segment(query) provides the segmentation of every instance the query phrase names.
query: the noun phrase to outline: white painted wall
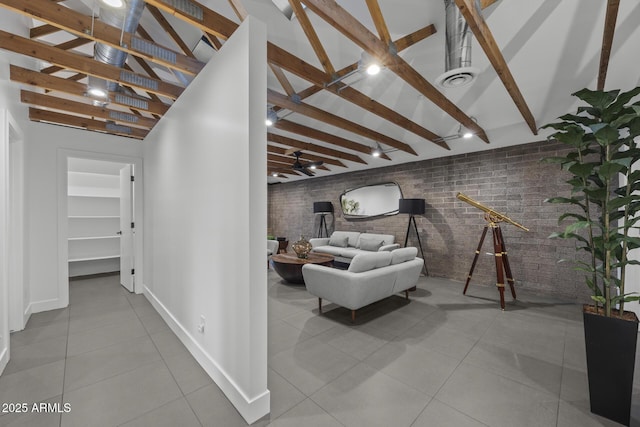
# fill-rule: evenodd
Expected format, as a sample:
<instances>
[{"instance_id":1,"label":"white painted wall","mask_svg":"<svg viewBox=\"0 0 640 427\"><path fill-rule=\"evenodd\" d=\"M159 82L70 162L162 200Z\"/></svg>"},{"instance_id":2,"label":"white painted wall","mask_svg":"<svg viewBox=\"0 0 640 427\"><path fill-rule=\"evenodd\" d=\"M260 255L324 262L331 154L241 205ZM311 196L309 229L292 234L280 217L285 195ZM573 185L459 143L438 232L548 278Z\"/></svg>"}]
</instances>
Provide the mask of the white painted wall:
<instances>
[{"instance_id":1,"label":"white painted wall","mask_svg":"<svg viewBox=\"0 0 640 427\"><path fill-rule=\"evenodd\" d=\"M142 143L138 140L40 123L29 122L25 132L26 203L27 209L27 238L28 284L30 288L32 309L34 313L68 306L68 267L66 263L67 242L66 237L67 214L66 209L67 173L67 157L99 158L103 160L121 162L131 162L142 157Z\"/></svg>"},{"instance_id":2,"label":"white painted wall","mask_svg":"<svg viewBox=\"0 0 640 427\"><path fill-rule=\"evenodd\" d=\"M168 323L247 421L251 423L269 412L269 392L267 388L267 319L265 247L267 205L266 186L266 129L264 123L266 103L266 27L250 16L190 85L144 141L145 181L145 293ZM204 334L196 331L201 315L207 320Z\"/></svg>"},{"instance_id":3,"label":"white painted wall","mask_svg":"<svg viewBox=\"0 0 640 427\"><path fill-rule=\"evenodd\" d=\"M26 118L25 108L20 106L18 90L15 86L9 82L9 62L28 67L33 61L15 54L0 51L0 374L9 360L9 274L8 270L9 260L9 251L14 249L8 247L9 230L7 222L10 215L9 196L9 117L16 128L21 128ZM28 19L4 9L0 9L0 26L3 30L28 37ZM19 263L23 263L21 252L13 252L13 260Z\"/></svg>"}]
</instances>

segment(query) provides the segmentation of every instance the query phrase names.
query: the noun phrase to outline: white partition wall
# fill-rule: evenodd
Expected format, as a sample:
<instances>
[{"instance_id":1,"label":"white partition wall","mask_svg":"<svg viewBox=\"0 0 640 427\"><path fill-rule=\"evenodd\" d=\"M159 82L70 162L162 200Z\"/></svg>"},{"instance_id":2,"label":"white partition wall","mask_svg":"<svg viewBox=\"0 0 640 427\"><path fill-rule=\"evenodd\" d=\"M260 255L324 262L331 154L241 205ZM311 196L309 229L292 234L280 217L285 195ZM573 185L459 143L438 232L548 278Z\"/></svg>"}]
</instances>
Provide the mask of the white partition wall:
<instances>
[{"instance_id":1,"label":"white partition wall","mask_svg":"<svg viewBox=\"0 0 640 427\"><path fill-rule=\"evenodd\" d=\"M247 421L251 423L269 412L269 393L267 389L267 318L265 250L267 196L266 173L266 27L250 16L208 63L144 141L145 183L145 238L144 243L145 293L174 331Z\"/></svg>"}]
</instances>

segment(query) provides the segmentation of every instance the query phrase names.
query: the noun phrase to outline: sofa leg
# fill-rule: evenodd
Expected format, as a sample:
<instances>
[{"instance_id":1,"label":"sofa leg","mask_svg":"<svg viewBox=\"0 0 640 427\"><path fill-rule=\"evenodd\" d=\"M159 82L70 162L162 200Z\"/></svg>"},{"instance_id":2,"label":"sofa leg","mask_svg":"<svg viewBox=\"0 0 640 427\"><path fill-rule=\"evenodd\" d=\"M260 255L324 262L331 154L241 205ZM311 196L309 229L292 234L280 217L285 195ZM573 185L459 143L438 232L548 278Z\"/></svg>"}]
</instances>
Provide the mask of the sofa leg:
<instances>
[{"instance_id":1,"label":"sofa leg","mask_svg":"<svg viewBox=\"0 0 640 427\"><path fill-rule=\"evenodd\" d=\"M352 323L355 322L355 318L356 310L351 310L351 321Z\"/></svg>"},{"instance_id":2,"label":"sofa leg","mask_svg":"<svg viewBox=\"0 0 640 427\"><path fill-rule=\"evenodd\" d=\"M318 298L318 305L319 313L322 313L322 298Z\"/></svg>"},{"instance_id":3,"label":"sofa leg","mask_svg":"<svg viewBox=\"0 0 640 427\"><path fill-rule=\"evenodd\" d=\"M407 290L403 291L405 292L405 299L408 300L409 298L409 290Z\"/></svg>"}]
</instances>

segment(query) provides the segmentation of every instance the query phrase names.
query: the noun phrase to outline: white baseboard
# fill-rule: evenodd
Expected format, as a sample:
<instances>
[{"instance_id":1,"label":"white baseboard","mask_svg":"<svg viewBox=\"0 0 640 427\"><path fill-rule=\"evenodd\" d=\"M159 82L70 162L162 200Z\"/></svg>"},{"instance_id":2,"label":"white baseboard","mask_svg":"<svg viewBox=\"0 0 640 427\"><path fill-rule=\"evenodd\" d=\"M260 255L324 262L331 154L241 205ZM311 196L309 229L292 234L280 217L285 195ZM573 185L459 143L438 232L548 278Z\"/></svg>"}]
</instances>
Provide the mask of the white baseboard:
<instances>
[{"instance_id":1,"label":"white baseboard","mask_svg":"<svg viewBox=\"0 0 640 427\"><path fill-rule=\"evenodd\" d=\"M218 364L198 343L145 285L143 285L144 295L150 302L172 330L216 384L223 392L243 417L247 423L251 424L269 413L270 409L270 393L268 389L258 397L251 399L246 396L238 387L235 382Z\"/></svg>"},{"instance_id":2,"label":"white baseboard","mask_svg":"<svg viewBox=\"0 0 640 427\"><path fill-rule=\"evenodd\" d=\"M56 298L56 299L45 300L41 301L32 302L29 306L31 310L31 313L36 313L58 309L64 308L68 305L63 305L60 299Z\"/></svg>"},{"instance_id":3,"label":"white baseboard","mask_svg":"<svg viewBox=\"0 0 640 427\"><path fill-rule=\"evenodd\" d=\"M23 314L23 326L26 326L32 314L32 307L33 307L31 303L29 303Z\"/></svg>"},{"instance_id":4,"label":"white baseboard","mask_svg":"<svg viewBox=\"0 0 640 427\"><path fill-rule=\"evenodd\" d=\"M5 346L0 354L0 375L2 374L9 360L9 353L8 348L9 347Z\"/></svg>"}]
</instances>

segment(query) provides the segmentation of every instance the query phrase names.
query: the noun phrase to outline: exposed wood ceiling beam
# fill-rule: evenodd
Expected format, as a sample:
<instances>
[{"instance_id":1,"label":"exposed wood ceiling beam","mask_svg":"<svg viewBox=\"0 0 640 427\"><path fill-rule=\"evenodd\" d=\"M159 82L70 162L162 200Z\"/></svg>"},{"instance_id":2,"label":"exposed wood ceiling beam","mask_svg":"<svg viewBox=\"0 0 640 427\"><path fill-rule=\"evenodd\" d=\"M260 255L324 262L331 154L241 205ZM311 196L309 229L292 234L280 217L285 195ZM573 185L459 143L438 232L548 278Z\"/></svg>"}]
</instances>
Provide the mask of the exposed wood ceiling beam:
<instances>
[{"instance_id":1,"label":"exposed wood ceiling beam","mask_svg":"<svg viewBox=\"0 0 640 427\"><path fill-rule=\"evenodd\" d=\"M305 152L299 157L304 160L313 162L317 161L321 161L327 164L346 168L347 166L339 160L331 158L320 156L315 155ZM287 149L286 149L268 144L267 147L267 152L282 155L286 155ZM290 160L294 158L289 156Z\"/></svg>"},{"instance_id":2,"label":"exposed wood ceiling beam","mask_svg":"<svg viewBox=\"0 0 640 427\"><path fill-rule=\"evenodd\" d=\"M333 0L304 0L307 7L371 55L377 58L397 75L464 126L471 130L485 142L489 142L486 132L474 121L441 93L403 59L393 52L389 50L387 45L379 39L361 23L341 7Z\"/></svg>"},{"instance_id":3,"label":"exposed wood ceiling beam","mask_svg":"<svg viewBox=\"0 0 640 427\"><path fill-rule=\"evenodd\" d=\"M178 18L188 22L205 32L211 33L224 40L228 39L237 28L238 24L220 14L219 14L195 1L190 1L193 5L201 9L202 13L202 19L198 19L166 3L162 0L145 0L147 6L152 5Z\"/></svg>"},{"instance_id":4,"label":"exposed wood ceiling beam","mask_svg":"<svg viewBox=\"0 0 640 427\"><path fill-rule=\"evenodd\" d=\"M339 82L330 86L326 85L332 77L286 51L268 42L267 50L269 59L274 63L288 71L352 103L421 137L431 141L442 148L449 149L448 145L443 141L441 137L382 104L372 99L360 92ZM393 147L413 154L417 154L407 145L396 141L396 145L390 143L386 143Z\"/></svg>"},{"instance_id":5,"label":"exposed wood ceiling beam","mask_svg":"<svg viewBox=\"0 0 640 427\"><path fill-rule=\"evenodd\" d=\"M435 25L431 24L426 26L395 41L396 50L399 52L436 33ZM324 89L322 86L313 85L297 93L301 100L302 100ZM358 62L354 63L341 69L336 72L336 78L342 77L358 68Z\"/></svg>"},{"instance_id":6,"label":"exposed wood ceiling beam","mask_svg":"<svg viewBox=\"0 0 640 427\"><path fill-rule=\"evenodd\" d=\"M274 126L275 128L320 141L339 147L357 151L370 156L373 147L338 136L332 133L326 132L307 126L287 120L279 120ZM387 154L383 153L380 156L381 159L392 160ZM362 159L358 158L362 163L367 164Z\"/></svg>"},{"instance_id":7,"label":"exposed wood ceiling beam","mask_svg":"<svg viewBox=\"0 0 640 427\"><path fill-rule=\"evenodd\" d=\"M229 0L229 3L235 13L241 21L244 21L248 15L248 13L246 9L240 0Z\"/></svg>"},{"instance_id":8,"label":"exposed wood ceiling beam","mask_svg":"<svg viewBox=\"0 0 640 427\"><path fill-rule=\"evenodd\" d=\"M92 40L85 38L79 37L66 42L65 42L55 45L57 48L65 50L70 50L93 42Z\"/></svg>"},{"instance_id":9,"label":"exposed wood ceiling beam","mask_svg":"<svg viewBox=\"0 0 640 427\"><path fill-rule=\"evenodd\" d=\"M288 157L284 156L280 156L273 154L267 154L268 164L273 164L273 165L277 164L284 165L291 167L295 161L295 158ZM325 170L329 171L330 169L323 165L318 165L320 166L316 166L316 169ZM303 164L307 161L303 160Z\"/></svg>"},{"instance_id":10,"label":"exposed wood ceiling beam","mask_svg":"<svg viewBox=\"0 0 640 427\"><path fill-rule=\"evenodd\" d=\"M456 4L467 22L479 44L480 44L492 65L528 126L534 135L537 135L538 131L534 118L508 66L504 57L483 17L475 8L473 0L455 0Z\"/></svg>"},{"instance_id":11,"label":"exposed wood ceiling beam","mask_svg":"<svg viewBox=\"0 0 640 427\"><path fill-rule=\"evenodd\" d=\"M157 120L149 118L134 115L120 111L103 107L99 107L79 102L28 91L22 90L20 94L21 102L37 106L64 111L71 113L100 118L117 122L129 126L134 126L149 129L153 127L157 122Z\"/></svg>"},{"instance_id":12,"label":"exposed wood ceiling beam","mask_svg":"<svg viewBox=\"0 0 640 427\"><path fill-rule=\"evenodd\" d=\"M608 0L607 5L605 21L602 44L597 85L597 90L604 90L605 83L614 35L618 12L619 4L619 0Z\"/></svg>"},{"instance_id":13,"label":"exposed wood ceiling beam","mask_svg":"<svg viewBox=\"0 0 640 427\"><path fill-rule=\"evenodd\" d=\"M356 155L339 151L334 149L311 143L301 141L281 135L275 134L271 132L267 132L267 140L273 142L302 150L310 151L330 156L341 159L363 164L367 164L366 162Z\"/></svg>"},{"instance_id":14,"label":"exposed wood ceiling beam","mask_svg":"<svg viewBox=\"0 0 640 427\"><path fill-rule=\"evenodd\" d=\"M157 44L151 43L153 49L165 51L172 54L156 56L143 52L135 48L137 43L133 43L135 36L130 33L121 34L121 30L106 24L98 20L92 20L92 16L86 16L71 9L52 2L40 0L0 0L0 5L17 12L51 24L61 29L81 37L86 38L106 44L133 55L140 56L167 67L175 69L193 75L197 74L205 65L191 57L185 56ZM165 58L175 55L175 62Z\"/></svg>"},{"instance_id":15,"label":"exposed wood ceiling beam","mask_svg":"<svg viewBox=\"0 0 640 427\"><path fill-rule=\"evenodd\" d=\"M372 147L343 138L331 133L321 131L317 129L286 120L280 120L273 125L276 128L281 130L311 138L316 140L325 142L336 146L361 152L368 155L371 154ZM384 153L379 157L388 160L392 160Z\"/></svg>"},{"instance_id":16,"label":"exposed wood ceiling beam","mask_svg":"<svg viewBox=\"0 0 640 427\"><path fill-rule=\"evenodd\" d=\"M37 27L34 27L30 29L30 38L37 38L42 37L59 31L61 30L57 27L53 25L49 24L45 24Z\"/></svg>"},{"instance_id":17,"label":"exposed wood ceiling beam","mask_svg":"<svg viewBox=\"0 0 640 427\"><path fill-rule=\"evenodd\" d=\"M162 100L155 94L151 92L145 91L146 94L153 100L157 102L162 102ZM133 72L133 70L129 65L125 63L123 66L123 68L129 71ZM152 77L158 80L162 80L151 69L153 75L149 75Z\"/></svg>"},{"instance_id":18,"label":"exposed wood ceiling beam","mask_svg":"<svg viewBox=\"0 0 640 427\"><path fill-rule=\"evenodd\" d=\"M63 67L57 66L53 65L55 66L50 66L45 68L39 71L45 74L52 74L57 72L62 71L66 68Z\"/></svg>"},{"instance_id":19,"label":"exposed wood ceiling beam","mask_svg":"<svg viewBox=\"0 0 640 427\"><path fill-rule=\"evenodd\" d=\"M0 45L4 49L21 54L43 60L70 70L91 75L108 80L131 85L140 89L170 98L175 99L185 90L179 86L134 73L126 72L122 68L107 64L47 45L0 30ZM148 87L141 82L149 82ZM133 82L126 80L135 80Z\"/></svg>"},{"instance_id":20,"label":"exposed wood ceiling beam","mask_svg":"<svg viewBox=\"0 0 640 427\"><path fill-rule=\"evenodd\" d=\"M151 4L147 4L146 8L160 25L163 28L186 55L192 58L195 58L191 48L187 45L173 27L168 21L162 14L160 10Z\"/></svg>"},{"instance_id":21,"label":"exposed wood ceiling beam","mask_svg":"<svg viewBox=\"0 0 640 427\"><path fill-rule=\"evenodd\" d=\"M321 64L324 70L329 76L333 76L335 74L335 70L324 48L303 7L299 0L288 0L297 18L297 19L313 49Z\"/></svg>"},{"instance_id":22,"label":"exposed wood ceiling beam","mask_svg":"<svg viewBox=\"0 0 640 427\"><path fill-rule=\"evenodd\" d=\"M269 64L270 67L280 84L289 97L295 94L295 91L292 86L290 82L284 73L281 68L273 64Z\"/></svg>"},{"instance_id":23,"label":"exposed wood ceiling beam","mask_svg":"<svg viewBox=\"0 0 640 427\"><path fill-rule=\"evenodd\" d=\"M388 46L391 44L392 40L388 29L380 8L377 0L366 0L366 3L375 26L379 36L382 41Z\"/></svg>"},{"instance_id":24,"label":"exposed wood ceiling beam","mask_svg":"<svg viewBox=\"0 0 640 427\"><path fill-rule=\"evenodd\" d=\"M78 73L66 78L68 79L66 80L77 81L81 80L87 77L87 75L83 73Z\"/></svg>"},{"instance_id":25,"label":"exposed wood ceiling beam","mask_svg":"<svg viewBox=\"0 0 640 427\"><path fill-rule=\"evenodd\" d=\"M29 116L30 120L40 122L46 122L50 123L76 127L94 131L139 139L143 139L148 134L147 130L117 125L116 127L112 127L107 123L103 121L79 117L56 112L43 110L31 107L29 110Z\"/></svg>"},{"instance_id":26,"label":"exposed wood ceiling beam","mask_svg":"<svg viewBox=\"0 0 640 427\"><path fill-rule=\"evenodd\" d=\"M214 48L215 50L219 50L222 46L222 44L218 38L214 35L208 32L204 32L204 35Z\"/></svg>"},{"instance_id":27,"label":"exposed wood ceiling beam","mask_svg":"<svg viewBox=\"0 0 640 427\"><path fill-rule=\"evenodd\" d=\"M414 155L418 154L409 145L355 123L336 115L304 103L296 103L286 96L272 90L268 89L267 94L268 102L297 113L310 117L314 119L359 135L390 146ZM371 147L362 144L358 144L348 148L368 154L371 152Z\"/></svg>"},{"instance_id":28,"label":"exposed wood ceiling beam","mask_svg":"<svg viewBox=\"0 0 640 427\"><path fill-rule=\"evenodd\" d=\"M481 9L484 9L498 1L499 0L480 0Z\"/></svg>"},{"instance_id":29,"label":"exposed wood ceiling beam","mask_svg":"<svg viewBox=\"0 0 640 427\"><path fill-rule=\"evenodd\" d=\"M16 82L41 88L46 90L62 92L79 97L86 97L86 85L65 79L52 76L13 65L10 65L10 80ZM118 94L109 93L110 103L133 108L137 110L161 115L167 112L169 106L163 103L159 103L136 95L127 95L126 97L136 101L134 107L128 103L124 103L125 99L121 99Z\"/></svg>"}]
</instances>

